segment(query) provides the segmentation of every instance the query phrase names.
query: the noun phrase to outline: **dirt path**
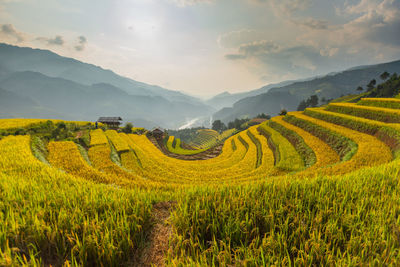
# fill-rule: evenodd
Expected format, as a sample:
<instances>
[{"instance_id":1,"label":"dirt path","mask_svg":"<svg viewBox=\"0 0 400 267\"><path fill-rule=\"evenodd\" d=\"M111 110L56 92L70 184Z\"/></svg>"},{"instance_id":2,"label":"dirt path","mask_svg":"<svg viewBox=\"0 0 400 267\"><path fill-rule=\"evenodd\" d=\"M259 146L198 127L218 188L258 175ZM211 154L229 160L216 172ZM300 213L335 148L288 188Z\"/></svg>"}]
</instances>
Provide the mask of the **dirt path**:
<instances>
[{"instance_id":1,"label":"dirt path","mask_svg":"<svg viewBox=\"0 0 400 267\"><path fill-rule=\"evenodd\" d=\"M77 132L75 139L78 139L82 137L83 135L83 131L78 131L80 132Z\"/></svg>"},{"instance_id":2,"label":"dirt path","mask_svg":"<svg viewBox=\"0 0 400 267\"><path fill-rule=\"evenodd\" d=\"M149 236L149 245L144 249L139 261L139 266L149 267L152 266L165 266L165 255L168 249L169 238L172 232L172 228L168 221L170 215L170 211L173 205L173 202L160 202L153 205L153 216L154 226Z\"/></svg>"}]
</instances>

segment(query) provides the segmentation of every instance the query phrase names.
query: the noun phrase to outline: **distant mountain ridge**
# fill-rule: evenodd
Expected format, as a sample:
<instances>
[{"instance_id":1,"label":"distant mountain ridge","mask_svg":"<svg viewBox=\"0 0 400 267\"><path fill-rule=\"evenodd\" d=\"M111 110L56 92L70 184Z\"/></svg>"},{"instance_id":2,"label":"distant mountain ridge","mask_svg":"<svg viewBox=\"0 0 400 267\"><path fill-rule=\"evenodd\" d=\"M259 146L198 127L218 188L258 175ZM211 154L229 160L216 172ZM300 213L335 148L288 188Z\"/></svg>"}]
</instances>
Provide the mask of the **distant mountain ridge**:
<instances>
[{"instance_id":1,"label":"distant mountain ridge","mask_svg":"<svg viewBox=\"0 0 400 267\"><path fill-rule=\"evenodd\" d=\"M252 90L244 92L236 93L223 92L207 100L206 99L206 103L212 106L217 109L228 107L232 107L233 104L238 101L245 98L262 94L267 93L270 89L283 87L297 82L302 82L312 80L322 76L314 76L316 77L311 77L303 79L291 80L284 81L277 83L269 84L257 89ZM330 73L324 76L332 75L337 73Z\"/></svg>"},{"instance_id":2,"label":"distant mountain ridge","mask_svg":"<svg viewBox=\"0 0 400 267\"><path fill-rule=\"evenodd\" d=\"M150 85L120 76L109 70L105 70L95 65L84 63L74 59L60 56L50 51L9 45L0 43L0 87L4 91L12 92L11 96L3 92L6 98L13 98L9 100L18 106L16 99L20 97L32 100L30 113L27 107L8 114L6 109L1 109L0 117L27 117L33 114L37 117L55 117L68 119L95 120L99 116L115 115L124 117L125 121L139 122L139 126L151 127L158 125L165 127L175 128L194 118L209 116L216 110L205 104L201 100L177 91L170 90L154 85Z\"/></svg>"},{"instance_id":3,"label":"distant mountain ridge","mask_svg":"<svg viewBox=\"0 0 400 267\"><path fill-rule=\"evenodd\" d=\"M254 96L246 97L234 103L232 107L226 107L213 114L213 120L220 119L226 123L240 117L253 117L260 113L265 113L271 115L277 115L281 109L286 109L290 111L296 110L300 101L307 98L315 93L320 99L325 98L325 99L336 98L346 94L355 93L358 86L365 86L373 79L380 81L379 75L386 71L390 73L400 73L400 60L391 62L373 65L354 67L344 71L340 72L331 73L325 76L319 77L314 79L296 82L283 86L270 88L268 92Z\"/></svg>"},{"instance_id":4,"label":"distant mountain ridge","mask_svg":"<svg viewBox=\"0 0 400 267\"><path fill-rule=\"evenodd\" d=\"M237 101L244 98L261 94L266 92L270 89L276 87L278 87L293 83L295 81L285 81L283 82L274 84L270 84L257 89L245 92L238 93L234 93L232 94L228 92L224 92L215 96L210 99L207 100L206 103L218 109L226 107L230 107Z\"/></svg>"}]
</instances>

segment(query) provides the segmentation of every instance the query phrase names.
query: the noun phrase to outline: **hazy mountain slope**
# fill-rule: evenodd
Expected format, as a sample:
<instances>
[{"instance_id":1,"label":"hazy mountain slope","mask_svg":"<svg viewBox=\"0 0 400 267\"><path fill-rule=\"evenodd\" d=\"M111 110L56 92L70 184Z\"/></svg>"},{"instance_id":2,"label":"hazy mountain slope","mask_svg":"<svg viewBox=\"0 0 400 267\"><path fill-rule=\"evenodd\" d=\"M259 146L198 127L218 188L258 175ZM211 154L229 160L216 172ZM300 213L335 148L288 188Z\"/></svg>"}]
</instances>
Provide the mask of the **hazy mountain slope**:
<instances>
[{"instance_id":1,"label":"hazy mountain slope","mask_svg":"<svg viewBox=\"0 0 400 267\"><path fill-rule=\"evenodd\" d=\"M61 118L68 119L95 121L99 116L121 116L127 121L131 120L136 121L140 119L147 122L146 125L160 125L173 128L177 127L186 122L187 118L197 117L201 114L209 114L212 110L206 109L204 105L175 101L170 101L160 96L131 95L124 91L112 85L103 83L96 84L89 86L80 84L75 82L60 78L49 77L40 73L28 71L13 73L0 81L0 86L15 95L29 99L36 103L35 109L41 108L41 111L49 111L49 114L36 112L35 114L46 118L55 113ZM21 109L20 116L29 117L32 110L28 109L33 105L27 105L26 109ZM2 98L7 99L11 97L6 95Z\"/></svg>"},{"instance_id":2,"label":"hazy mountain slope","mask_svg":"<svg viewBox=\"0 0 400 267\"><path fill-rule=\"evenodd\" d=\"M249 91L240 93L234 93L232 94L228 92L224 92L215 96L205 102L208 104L213 107L217 109L220 109L226 107L230 107L236 102L241 99L257 95L268 92L271 88L279 87L294 83L296 81L285 81L283 82L274 84L270 84L262 87L261 88Z\"/></svg>"},{"instance_id":3,"label":"hazy mountain slope","mask_svg":"<svg viewBox=\"0 0 400 267\"><path fill-rule=\"evenodd\" d=\"M371 79L376 79L378 83L382 80L378 77L385 71L392 73L400 73L400 60L386 63L361 67L354 67L348 70L335 74L303 82L295 83L291 85L278 88L271 89L271 92L277 91L288 92L298 95L303 99L308 97L313 94L317 94L319 97L332 98L336 98L343 94L355 93L358 86L362 86L365 87Z\"/></svg>"},{"instance_id":4,"label":"hazy mountain slope","mask_svg":"<svg viewBox=\"0 0 400 267\"><path fill-rule=\"evenodd\" d=\"M164 127L175 128L180 126L188 120L201 117L207 117L216 110L205 104L198 99L178 92L139 82L120 76L112 72L90 64L83 63L73 59L62 57L49 51L0 44L0 88L13 94L4 94L3 100L6 102L9 97L14 102L20 97L34 101L35 105L28 105L24 108L19 109L18 116L48 118L56 113L59 118L79 120L95 120L100 116L122 116L125 121L139 122L138 126L160 125ZM15 117L16 108L2 108L2 117Z\"/></svg>"},{"instance_id":5,"label":"hazy mountain slope","mask_svg":"<svg viewBox=\"0 0 400 267\"><path fill-rule=\"evenodd\" d=\"M0 117L5 117L5 114L14 114L13 118L14 116L18 114L18 112L26 110L30 110L37 106L35 102L31 99L26 97L22 97L14 93L4 90L0 88Z\"/></svg>"},{"instance_id":6,"label":"hazy mountain slope","mask_svg":"<svg viewBox=\"0 0 400 267\"><path fill-rule=\"evenodd\" d=\"M290 110L296 110L300 101L309 97L310 95L317 94L320 99L324 98L328 99L351 93L356 93L355 89L359 86L365 87L371 79L375 79L380 83L380 74L387 70L390 73L400 73L400 61L395 61L387 63L362 67L357 67L338 73L305 81L292 83L288 85L276 88L272 88L266 93L251 97L247 97L235 103L232 108L225 108L220 110L213 115L213 119L220 119L227 122L237 117L246 116L254 116L262 112L272 115L276 115L283 108Z\"/></svg>"},{"instance_id":7,"label":"hazy mountain slope","mask_svg":"<svg viewBox=\"0 0 400 267\"><path fill-rule=\"evenodd\" d=\"M91 85L97 83L107 83L120 88L133 95L162 96L166 99L176 101L185 101L199 103L198 99L184 94L180 92L166 89L154 85L150 85L117 75L113 72L91 64L84 63L74 59L60 56L50 51L46 50L34 49L26 47L20 47L4 44L0 44L0 66L4 66L11 71L30 71L39 72L47 76L54 77L58 77L73 81L85 85Z\"/></svg>"},{"instance_id":8,"label":"hazy mountain slope","mask_svg":"<svg viewBox=\"0 0 400 267\"><path fill-rule=\"evenodd\" d=\"M276 115L281 109L289 109L292 107L297 105L300 100L297 96L286 92L273 92L245 98L237 102L230 108L224 108L220 110L213 115L213 120L220 119L226 123L232 121L236 118L245 117L245 116L252 117L256 116L257 114L264 113Z\"/></svg>"}]
</instances>

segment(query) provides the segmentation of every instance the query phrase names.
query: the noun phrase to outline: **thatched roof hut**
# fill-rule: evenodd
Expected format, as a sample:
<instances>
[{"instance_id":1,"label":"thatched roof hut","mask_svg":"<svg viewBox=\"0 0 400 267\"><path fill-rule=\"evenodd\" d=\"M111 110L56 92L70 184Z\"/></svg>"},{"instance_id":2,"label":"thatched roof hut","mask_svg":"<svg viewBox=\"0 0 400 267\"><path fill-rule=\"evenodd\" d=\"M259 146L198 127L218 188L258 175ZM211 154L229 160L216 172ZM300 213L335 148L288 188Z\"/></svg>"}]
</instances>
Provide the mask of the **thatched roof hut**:
<instances>
[{"instance_id":1,"label":"thatched roof hut","mask_svg":"<svg viewBox=\"0 0 400 267\"><path fill-rule=\"evenodd\" d=\"M112 128L118 128L121 123L122 119L121 117L100 117L97 121L97 122L105 124L109 127Z\"/></svg>"}]
</instances>

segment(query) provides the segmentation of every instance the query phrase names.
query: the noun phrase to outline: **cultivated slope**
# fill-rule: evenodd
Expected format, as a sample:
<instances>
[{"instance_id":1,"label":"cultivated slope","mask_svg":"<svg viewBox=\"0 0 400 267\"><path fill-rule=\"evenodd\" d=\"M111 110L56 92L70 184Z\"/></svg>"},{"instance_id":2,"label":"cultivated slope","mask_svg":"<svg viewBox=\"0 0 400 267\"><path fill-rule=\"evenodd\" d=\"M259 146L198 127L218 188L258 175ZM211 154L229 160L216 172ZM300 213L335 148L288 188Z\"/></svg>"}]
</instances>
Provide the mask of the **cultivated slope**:
<instances>
[{"instance_id":1,"label":"cultivated slope","mask_svg":"<svg viewBox=\"0 0 400 267\"><path fill-rule=\"evenodd\" d=\"M275 264L324 265L398 265L400 261L399 223L400 205L399 161L400 127L396 122L399 112L397 99L367 99L355 104L331 104L324 108L313 108L275 118L229 137L225 142L220 155L208 160L188 161L167 157L144 135L119 133L113 130L90 130L90 142L85 150L72 141L50 141L44 153L49 165L38 160L32 154L29 135L5 136L0 141L0 197L5 208L1 217L0 264L34 263L63 265L67 262L84 265L111 265L142 264L149 254L157 256L157 265L247 265L262 266ZM9 121L3 125L4 134L13 133L13 124Z\"/></svg>"}]
</instances>

